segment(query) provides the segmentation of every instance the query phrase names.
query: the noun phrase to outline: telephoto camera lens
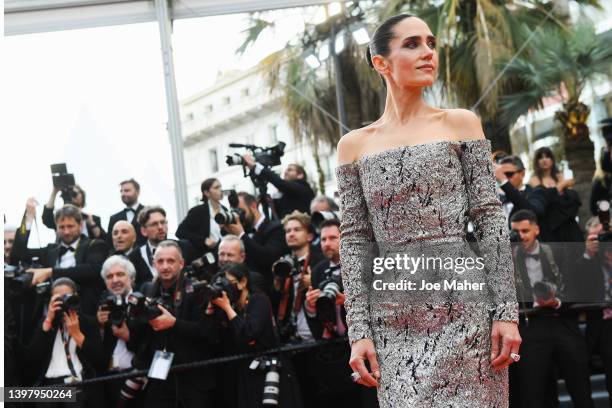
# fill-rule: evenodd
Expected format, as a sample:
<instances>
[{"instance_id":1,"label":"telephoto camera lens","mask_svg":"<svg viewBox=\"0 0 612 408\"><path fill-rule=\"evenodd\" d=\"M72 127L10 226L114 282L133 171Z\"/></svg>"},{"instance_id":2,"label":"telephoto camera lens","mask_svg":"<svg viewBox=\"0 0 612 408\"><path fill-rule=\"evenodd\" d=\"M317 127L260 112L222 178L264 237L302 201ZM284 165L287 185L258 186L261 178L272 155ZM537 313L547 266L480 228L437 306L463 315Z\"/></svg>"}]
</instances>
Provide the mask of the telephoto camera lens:
<instances>
[{"instance_id":1,"label":"telephoto camera lens","mask_svg":"<svg viewBox=\"0 0 612 408\"><path fill-rule=\"evenodd\" d=\"M270 362L270 366L266 374L264 383L263 398L262 402L264 406L278 406L279 404L280 381L280 377L278 365L276 359L272 359Z\"/></svg>"},{"instance_id":2,"label":"telephoto camera lens","mask_svg":"<svg viewBox=\"0 0 612 408\"><path fill-rule=\"evenodd\" d=\"M320 295L316 301L316 305L317 315L321 321L328 322L335 322L336 310L335 308L337 296L342 290L339 284L332 279L322 282L320 287L321 291Z\"/></svg>"}]
</instances>

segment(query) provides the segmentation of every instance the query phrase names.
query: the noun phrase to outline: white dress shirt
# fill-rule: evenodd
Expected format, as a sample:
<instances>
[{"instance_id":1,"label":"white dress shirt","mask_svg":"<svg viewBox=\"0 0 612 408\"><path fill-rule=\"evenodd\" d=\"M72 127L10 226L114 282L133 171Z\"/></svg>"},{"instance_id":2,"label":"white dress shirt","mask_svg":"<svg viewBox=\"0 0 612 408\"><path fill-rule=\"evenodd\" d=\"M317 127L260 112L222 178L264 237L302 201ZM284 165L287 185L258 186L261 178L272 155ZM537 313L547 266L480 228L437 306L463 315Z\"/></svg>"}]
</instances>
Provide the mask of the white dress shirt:
<instances>
[{"instance_id":1,"label":"white dress shirt","mask_svg":"<svg viewBox=\"0 0 612 408\"><path fill-rule=\"evenodd\" d=\"M72 375L67 360L64 345L62 339L61 330L57 330L57 331L53 347L51 359L45 375L46 378L58 378ZM71 358L78 380L82 380L82 365L76 352L76 341L70 336L69 343L69 351ZM65 336L67 336L68 332L65 332Z\"/></svg>"}]
</instances>

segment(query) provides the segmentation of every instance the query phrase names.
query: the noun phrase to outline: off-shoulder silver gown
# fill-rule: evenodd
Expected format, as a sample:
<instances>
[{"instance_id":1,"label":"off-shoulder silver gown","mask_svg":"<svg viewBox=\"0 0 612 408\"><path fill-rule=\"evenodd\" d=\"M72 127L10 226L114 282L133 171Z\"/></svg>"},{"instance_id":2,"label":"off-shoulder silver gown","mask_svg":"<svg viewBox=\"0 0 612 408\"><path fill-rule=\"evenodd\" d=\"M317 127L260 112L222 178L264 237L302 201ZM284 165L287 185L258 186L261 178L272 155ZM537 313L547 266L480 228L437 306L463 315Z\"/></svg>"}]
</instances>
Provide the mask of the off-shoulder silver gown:
<instances>
[{"instance_id":1,"label":"off-shoulder silver gown","mask_svg":"<svg viewBox=\"0 0 612 408\"><path fill-rule=\"evenodd\" d=\"M381 408L417 408L444 407L503 408L508 406L508 369L497 372L490 366L491 320L518 321L518 314L507 225L496 191L489 139L464 141L445 140L395 148L367 155L355 162L338 166L336 170L342 215L340 252L341 268L346 295L346 308L350 342L369 337L374 341L381 372L378 400ZM365 254L371 241L407 244L417 241L434 243L449 240L464 240L468 220L472 222L486 269L486 281L490 290L483 295L479 302L451 303L394 303L372 298L362 267Z\"/></svg>"}]
</instances>

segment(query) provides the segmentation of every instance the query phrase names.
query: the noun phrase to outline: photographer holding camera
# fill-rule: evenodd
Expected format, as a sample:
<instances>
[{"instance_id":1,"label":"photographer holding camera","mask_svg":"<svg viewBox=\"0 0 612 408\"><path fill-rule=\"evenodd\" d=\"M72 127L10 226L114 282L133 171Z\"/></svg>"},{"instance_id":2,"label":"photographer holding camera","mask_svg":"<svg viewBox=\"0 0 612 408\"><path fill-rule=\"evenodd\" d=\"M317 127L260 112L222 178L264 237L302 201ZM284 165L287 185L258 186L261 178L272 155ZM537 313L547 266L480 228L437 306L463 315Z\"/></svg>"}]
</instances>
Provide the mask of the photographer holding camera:
<instances>
[{"instance_id":1,"label":"photographer holding camera","mask_svg":"<svg viewBox=\"0 0 612 408\"><path fill-rule=\"evenodd\" d=\"M304 168L298 164L289 164L285 170L283 178L279 176L269 168L259 163L249 154L244 154L242 157L245 165L258 177L272 184L277 188L278 192L274 200L275 211L278 219L282 219L288 214L295 210L305 213L309 213L310 209L310 202L315 196L314 192L307 181L307 176Z\"/></svg>"},{"instance_id":2,"label":"photographer holding camera","mask_svg":"<svg viewBox=\"0 0 612 408\"><path fill-rule=\"evenodd\" d=\"M69 385L74 382L93 377L105 369L104 353L97 325L94 319L79 313L79 297L76 291L76 285L70 278L59 278L52 284L51 297L46 316L36 333L32 342L27 348L26 358L28 364L36 367L40 374L37 385L42 386L57 384L64 384ZM64 405L76 408L82 406L88 394L89 389L82 390L77 388L77 402ZM64 406L63 403L54 403L54 406ZM50 403L46 403L40 406L48 407Z\"/></svg>"},{"instance_id":3,"label":"photographer holding camera","mask_svg":"<svg viewBox=\"0 0 612 408\"><path fill-rule=\"evenodd\" d=\"M217 247L221 238L221 228L214 218L220 211L228 211L221 203L223 196L223 192L221 184L217 178L208 178L201 183L202 200L203 204L194 207L189 210L187 215L177 228L176 236L189 241L196 251L196 256L201 256L206 252L215 250Z\"/></svg>"},{"instance_id":4,"label":"photographer holding camera","mask_svg":"<svg viewBox=\"0 0 612 408\"><path fill-rule=\"evenodd\" d=\"M37 257L42 267L29 269L25 271L31 274L31 287L46 281L66 277L78 284L82 298L81 311L93 317L96 313L98 300L103 288L103 283L100 278L99 273L102 264L108 253L108 249L105 241L96 239L92 240L81 234L82 214L76 206L69 204L65 205L56 211L54 220L59 242L50 244L46 248L32 249L27 247L31 227L36 215L36 201L31 197L27 203L24 218L21 226L18 230L12 252L11 258L16 261L28 262Z\"/></svg>"},{"instance_id":5,"label":"photographer holding camera","mask_svg":"<svg viewBox=\"0 0 612 408\"><path fill-rule=\"evenodd\" d=\"M136 273L135 269L131 262L121 255L113 255L106 260L102 267L101 276L105 283L107 291L101 300L97 315L97 320L101 331L106 363L109 373L118 373L133 370L132 362L137 345L133 340L138 337L138 323L128 319L128 311L127 298L133 291L132 285L135 279ZM122 387L126 389L127 393L122 399L127 400L133 398L135 392L129 392L134 389L134 384L142 386L142 379L131 379L130 386L124 386L125 381L121 380L103 383L102 397L106 402L105 406L116 407L122 395Z\"/></svg>"},{"instance_id":6,"label":"photographer holding camera","mask_svg":"<svg viewBox=\"0 0 612 408\"><path fill-rule=\"evenodd\" d=\"M223 237L218 248L218 266L221 268L229 264L238 263L244 263L246 259L246 250L244 242L234 235L228 234ZM249 268L249 284L252 288L265 293L269 291L268 279L267 281L263 275Z\"/></svg>"},{"instance_id":7,"label":"photographer holding camera","mask_svg":"<svg viewBox=\"0 0 612 408\"><path fill-rule=\"evenodd\" d=\"M263 351L279 346L270 300L264 293L253 289L250 283L248 267L244 263L225 264L221 271L232 286L229 294L224 290L222 296L211 300L212 304L225 313L228 323L228 329L223 343L226 352L230 355ZM267 373L263 365L251 370L249 366L254 363L250 360L241 360L235 364L234 378L226 378L224 382L226 390L225 395L237 397L237 405L230 401L228 405L243 408L263 407L264 384ZM282 357L280 388L280 393L276 395L281 406L296 406L300 400L295 388L297 384L291 380L294 376L287 360Z\"/></svg>"},{"instance_id":8,"label":"photographer holding camera","mask_svg":"<svg viewBox=\"0 0 612 408\"><path fill-rule=\"evenodd\" d=\"M82 226L81 233L91 239L106 239L106 233L101 225L101 220L99 216L83 212L86 202L86 196L85 191L77 184L67 187L67 189L62 190L54 186L52 192L48 201L43 208L42 220L44 225L51 229L55 230L56 226L54 216L54 207L56 198L58 193L62 192L62 197L64 200L64 204L70 204L74 205L81 210L82 217L85 222Z\"/></svg>"},{"instance_id":9,"label":"photographer holding camera","mask_svg":"<svg viewBox=\"0 0 612 408\"><path fill-rule=\"evenodd\" d=\"M153 259L159 277L154 281L143 284L142 291L148 297L162 299L165 306L157 305L160 315L148 321L149 327L144 338L137 342L144 344L143 355L138 358L144 362L155 362L154 355L158 350L173 354L172 364L180 364L210 359L219 337L219 327L213 316L204 313L202 305L197 302L195 297L185 294L181 271L184 266L184 261L180 247L176 241L168 240L159 243ZM214 370L205 367L181 372L167 374L166 380L151 378L148 383L145 407L173 407L179 402L184 407L212 407L215 383Z\"/></svg>"},{"instance_id":10,"label":"photographer holding camera","mask_svg":"<svg viewBox=\"0 0 612 408\"><path fill-rule=\"evenodd\" d=\"M242 214L235 218L235 222L222 225L225 231L240 238L244 246L247 266L264 277L264 291L270 293L272 282L271 268L273 263L289 250L285 242L285 233L280 222L275 220L269 220L259 211L257 199L251 194L244 192L238 192L238 211Z\"/></svg>"},{"instance_id":11,"label":"photographer holding camera","mask_svg":"<svg viewBox=\"0 0 612 408\"><path fill-rule=\"evenodd\" d=\"M576 284L580 301L589 302L612 302L612 246L608 212L608 219L604 219L604 225L598 217L589 218L585 226L587 232L584 253L576 262L575 269L580 272ZM612 396L612 308L588 310L587 319L586 338L590 353L596 353L600 355L602 360L606 377L606 385L608 392Z\"/></svg>"},{"instance_id":12,"label":"photographer holding camera","mask_svg":"<svg viewBox=\"0 0 612 408\"><path fill-rule=\"evenodd\" d=\"M556 391L551 387L557 382L550 378L555 363L564 379L575 407L592 408L587 348L579 329L577 316L561 312L562 303L560 298L564 293L564 283L549 245L541 243L537 239L540 230L535 212L528 210L519 210L511 217L512 239L521 243L513 248L517 297L524 307L535 308L535 312L520 315L519 329L522 340L521 349L521 361L510 367L512 389L511 394L516 404L522 408L550 406L551 395Z\"/></svg>"}]
</instances>

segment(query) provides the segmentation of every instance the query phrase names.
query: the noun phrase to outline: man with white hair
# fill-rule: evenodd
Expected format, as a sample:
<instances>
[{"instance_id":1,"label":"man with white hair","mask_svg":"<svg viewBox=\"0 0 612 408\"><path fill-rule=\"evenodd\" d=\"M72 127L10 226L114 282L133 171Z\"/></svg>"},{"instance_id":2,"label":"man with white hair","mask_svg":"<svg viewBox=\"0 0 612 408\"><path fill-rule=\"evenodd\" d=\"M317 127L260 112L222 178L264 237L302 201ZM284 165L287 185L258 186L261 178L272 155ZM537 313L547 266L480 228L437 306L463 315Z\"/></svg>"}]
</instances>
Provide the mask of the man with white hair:
<instances>
[{"instance_id":1,"label":"man with white hair","mask_svg":"<svg viewBox=\"0 0 612 408\"><path fill-rule=\"evenodd\" d=\"M107 291L97 312L97 319L103 338L105 357L110 373L117 373L132 370L132 362L137 345L133 338L138 336L131 336L130 332L137 331L136 323L130 322L125 318L119 322L120 313L114 313L108 301L114 297L122 304L126 304L126 300L133 290L132 286L135 280L136 272L134 265L123 255L112 255L102 264L101 276L106 286ZM124 380L108 382L104 384L104 395L108 406L117 406ZM114 232L119 223L128 223L125 221L118 221L113 228ZM124 318L127 314L126 307Z\"/></svg>"}]
</instances>

